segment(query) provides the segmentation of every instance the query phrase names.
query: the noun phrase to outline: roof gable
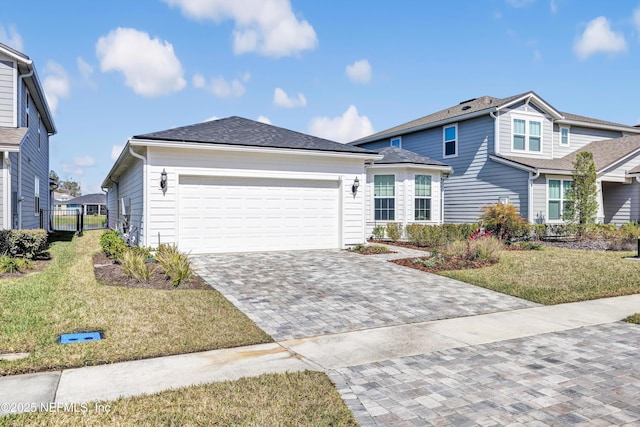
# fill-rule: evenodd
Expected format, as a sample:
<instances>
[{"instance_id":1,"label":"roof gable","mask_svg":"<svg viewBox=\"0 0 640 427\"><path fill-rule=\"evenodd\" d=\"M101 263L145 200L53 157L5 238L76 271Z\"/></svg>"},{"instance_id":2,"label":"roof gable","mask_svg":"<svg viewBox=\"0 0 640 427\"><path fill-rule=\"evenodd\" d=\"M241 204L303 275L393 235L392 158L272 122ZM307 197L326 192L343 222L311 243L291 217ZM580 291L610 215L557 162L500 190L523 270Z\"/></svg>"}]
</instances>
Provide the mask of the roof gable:
<instances>
[{"instance_id":1,"label":"roof gable","mask_svg":"<svg viewBox=\"0 0 640 427\"><path fill-rule=\"evenodd\" d=\"M357 147L305 134L240 117L234 116L226 118L155 132L133 136L133 140L147 140L189 143L218 144L257 147L325 151L348 153L373 154L374 152Z\"/></svg>"}]
</instances>

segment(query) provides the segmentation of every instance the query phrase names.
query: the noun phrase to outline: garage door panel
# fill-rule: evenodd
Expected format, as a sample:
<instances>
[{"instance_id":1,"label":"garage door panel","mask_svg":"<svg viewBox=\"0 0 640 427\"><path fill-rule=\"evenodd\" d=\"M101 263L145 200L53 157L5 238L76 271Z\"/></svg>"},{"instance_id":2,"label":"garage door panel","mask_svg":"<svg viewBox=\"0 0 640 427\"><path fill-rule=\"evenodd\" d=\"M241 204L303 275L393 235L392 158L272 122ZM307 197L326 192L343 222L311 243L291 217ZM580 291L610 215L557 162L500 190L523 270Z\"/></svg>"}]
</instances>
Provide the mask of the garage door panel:
<instances>
[{"instance_id":1,"label":"garage door panel","mask_svg":"<svg viewBox=\"0 0 640 427\"><path fill-rule=\"evenodd\" d=\"M339 247L339 212L338 191L339 185L337 181L314 181L255 178L237 178L181 176L179 194L179 244L182 249L197 252L214 252L334 248Z\"/></svg>"}]
</instances>

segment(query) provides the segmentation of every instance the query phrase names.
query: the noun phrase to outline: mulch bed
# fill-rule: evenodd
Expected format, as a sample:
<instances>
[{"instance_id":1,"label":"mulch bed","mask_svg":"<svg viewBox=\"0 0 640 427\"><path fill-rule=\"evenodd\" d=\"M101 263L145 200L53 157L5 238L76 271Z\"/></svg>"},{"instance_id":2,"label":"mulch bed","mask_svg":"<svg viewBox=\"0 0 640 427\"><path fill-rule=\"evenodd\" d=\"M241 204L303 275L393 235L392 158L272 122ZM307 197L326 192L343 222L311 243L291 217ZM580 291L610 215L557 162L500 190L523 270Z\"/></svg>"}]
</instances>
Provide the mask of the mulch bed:
<instances>
[{"instance_id":1,"label":"mulch bed","mask_svg":"<svg viewBox=\"0 0 640 427\"><path fill-rule=\"evenodd\" d=\"M42 271L47 268L52 259L40 259L38 260L32 260L34 267L23 272L19 272L7 273L0 274L0 279L11 278L17 278L36 273Z\"/></svg>"},{"instance_id":2,"label":"mulch bed","mask_svg":"<svg viewBox=\"0 0 640 427\"><path fill-rule=\"evenodd\" d=\"M148 282L140 282L127 276L120 265L115 263L102 252L100 252L93 258L95 275L98 282L111 286L116 286L132 288L158 289L161 290L213 290L213 287L207 284L201 277L194 273L190 281L181 283L178 287L174 287L171 282L159 268L154 268L158 266L155 262L152 267L153 271Z\"/></svg>"},{"instance_id":3,"label":"mulch bed","mask_svg":"<svg viewBox=\"0 0 640 427\"><path fill-rule=\"evenodd\" d=\"M449 257L446 261L439 263L432 267L427 267L422 262L414 263L415 259L423 260L427 260L431 257L425 257L421 258L408 258L389 261L400 265L431 273L436 273L441 271L483 268L495 264L495 262L483 262L464 259L463 257Z\"/></svg>"}]
</instances>

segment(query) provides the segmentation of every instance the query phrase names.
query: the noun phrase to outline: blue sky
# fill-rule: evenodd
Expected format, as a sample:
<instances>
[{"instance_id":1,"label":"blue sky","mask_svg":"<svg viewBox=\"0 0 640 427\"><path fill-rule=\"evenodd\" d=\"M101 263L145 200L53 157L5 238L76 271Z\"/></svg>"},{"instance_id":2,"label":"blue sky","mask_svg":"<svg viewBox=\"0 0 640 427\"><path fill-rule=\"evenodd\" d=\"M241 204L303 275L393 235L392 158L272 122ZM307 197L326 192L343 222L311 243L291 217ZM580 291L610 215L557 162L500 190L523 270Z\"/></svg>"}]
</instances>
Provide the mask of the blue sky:
<instances>
[{"instance_id":1,"label":"blue sky","mask_svg":"<svg viewBox=\"0 0 640 427\"><path fill-rule=\"evenodd\" d=\"M485 95L505 97L533 89L559 110L627 124L640 123L640 1L526 0L413 1L387 2L367 0L331 1L299 0L69 0L65 1L23 0L2 5L0 40L33 58L54 114L58 132L51 140L51 167L64 179L80 180L84 193L96 192L129 136L236 115L345 142L428 114L467 99Z\"/></svg>"}]
</instances>

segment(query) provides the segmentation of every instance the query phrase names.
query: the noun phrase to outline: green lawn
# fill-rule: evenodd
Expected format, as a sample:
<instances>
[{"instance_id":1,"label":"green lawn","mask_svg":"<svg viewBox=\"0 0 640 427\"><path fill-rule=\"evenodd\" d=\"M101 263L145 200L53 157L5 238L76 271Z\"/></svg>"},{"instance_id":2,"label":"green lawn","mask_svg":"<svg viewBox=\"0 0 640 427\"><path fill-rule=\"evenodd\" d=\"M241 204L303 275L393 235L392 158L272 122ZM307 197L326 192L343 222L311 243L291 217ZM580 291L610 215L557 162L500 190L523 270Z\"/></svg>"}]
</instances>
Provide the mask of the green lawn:
<instances>
[{"instance_id":1,"label":"green lawn","mask_svg":"<svg viewBox=\"0 0 640 427\"><path fill-rule=\"evenodd\" d=\"M88 405L86 413L60 412L51 413L43 412L0 417L0 426L58 426L81 425L87 426L120 425L154 426L161 425L226 425L249 426L357 426L356 421L325 374L307 371L299 373L271 374L229 382L224 382L178 389L156 394L116 400L109 402L101 402L97 411L95 403Z\"/></svg>"},{"instance_id":2,"label":"green lawn","mask_svg":"<svg viewBox=\"0 0 640 427\"><path fill-rule=\"evenodd\" d=\"M54 243L50 250L54 260L46 270L15 279L0 279L0 353L29 352L30 357L14 361L0 360L0 375L39 371L89 365L269 342L272 339L215 290L176 290L168 291L114 287L97 283L93 271L92 255L99 251L98 240L102 231L88 231L84 236ZM60 345L55 342L60 333L101 329L105 334L105 340L80 344Z\"/></svg>"},{"instance_id":3,"label":"green lawn","mask_svg":"<svg viewBox=\"0 0 640 427\"><path fill-rule=\"evenodd\" d=\"M542 250L524 251L502 251L499 263L489 267L478 269L440 272L441 275L543 304L555 304L640 293L640 261L629 260L624 258L634 256L635 252L588 251L547 247Z\"/></svg>"}]
</instances>

